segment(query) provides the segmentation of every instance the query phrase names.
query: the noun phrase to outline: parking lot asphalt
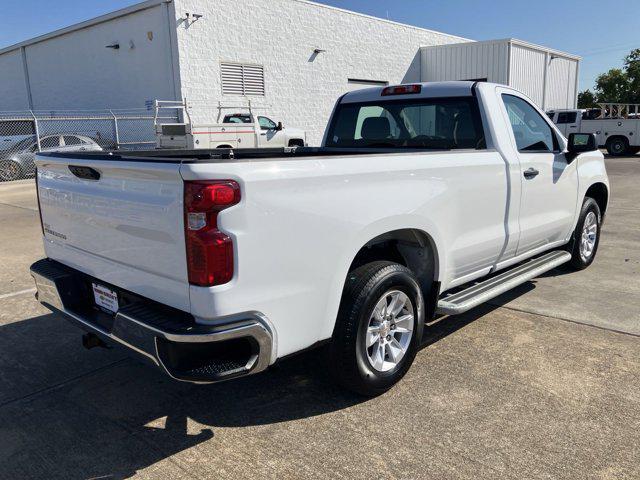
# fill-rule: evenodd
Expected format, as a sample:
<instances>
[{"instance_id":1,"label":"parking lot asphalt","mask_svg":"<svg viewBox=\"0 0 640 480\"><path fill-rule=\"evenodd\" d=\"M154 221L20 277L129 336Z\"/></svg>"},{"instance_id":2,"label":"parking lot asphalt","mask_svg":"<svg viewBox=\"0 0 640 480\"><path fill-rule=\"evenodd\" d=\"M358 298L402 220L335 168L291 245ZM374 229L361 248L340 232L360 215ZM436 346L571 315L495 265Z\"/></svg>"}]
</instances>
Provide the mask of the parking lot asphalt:
<instances>
[{"instance_id":1,"label":"parking lot asphalt","mask_svg":"<svg viewBox=\"0 0 640 480\"><path fill-rule=\"evenodd\" d=\"M640 188L640 156L606 160L613 194L596 262L586 271L573 273L559 269L464 315L445 320L430 329L427 342L406 378L387 394L369 401L341 391L329 381L316 352L301 355L259 375L212 386L196 386L173 382L155 370L132 359L121 349L84 351L79 331L35 302L28 266L43 255L33 181L0 184L0 479L41 478L286 478L404 479L557 478L640 479Z\"/></svg>"}]
</instances>

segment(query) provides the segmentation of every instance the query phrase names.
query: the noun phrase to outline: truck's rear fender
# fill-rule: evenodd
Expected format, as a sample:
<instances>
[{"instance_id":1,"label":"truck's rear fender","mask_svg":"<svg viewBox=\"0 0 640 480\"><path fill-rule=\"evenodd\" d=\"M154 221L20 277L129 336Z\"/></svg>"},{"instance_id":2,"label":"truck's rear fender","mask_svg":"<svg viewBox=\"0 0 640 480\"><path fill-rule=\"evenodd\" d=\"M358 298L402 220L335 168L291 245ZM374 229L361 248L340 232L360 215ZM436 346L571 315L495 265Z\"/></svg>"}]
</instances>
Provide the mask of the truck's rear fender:
<instances>
[{"instance_id":1,"label":"truck's rear fender","mask_svg":"<svg viewBox=\"0 0 640 480\"><path fill-rule=\"evenodd\" d=\"M361 262L365 262L383 259L398 262L410 268L418 279L423 291L424 298L428 300L433 282L440 282L441 267L446 262L438 228L421 218L410 215L400 215L379 220L359 232L349 243L344 259L338 264L342 266L334 277L330 293L331 297L328 303L327 321L320 332L320 338L330 338L333 332L344 288L349 272ZM429 312L429 304L425 307Z\"/></svg>"}]
</instances>

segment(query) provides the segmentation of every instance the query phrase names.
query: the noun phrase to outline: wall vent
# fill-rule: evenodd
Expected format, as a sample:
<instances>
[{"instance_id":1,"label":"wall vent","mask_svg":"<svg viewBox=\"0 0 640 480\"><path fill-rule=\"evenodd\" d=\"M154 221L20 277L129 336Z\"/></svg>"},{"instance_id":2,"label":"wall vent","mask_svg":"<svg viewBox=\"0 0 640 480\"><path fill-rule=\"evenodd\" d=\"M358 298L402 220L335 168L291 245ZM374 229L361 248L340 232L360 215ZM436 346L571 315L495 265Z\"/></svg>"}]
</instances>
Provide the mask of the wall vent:
<instances>
[{"instance_id":1,"label":"wall vent","mask_svg":"<svg viewBox=\"0 0 640 480\"><path fill-rule=\"evenodd\" d=\"M264 69L262 65L221 62L222 91L223 95L250 96L265 96Z\"/></svg>"}]
</instances>

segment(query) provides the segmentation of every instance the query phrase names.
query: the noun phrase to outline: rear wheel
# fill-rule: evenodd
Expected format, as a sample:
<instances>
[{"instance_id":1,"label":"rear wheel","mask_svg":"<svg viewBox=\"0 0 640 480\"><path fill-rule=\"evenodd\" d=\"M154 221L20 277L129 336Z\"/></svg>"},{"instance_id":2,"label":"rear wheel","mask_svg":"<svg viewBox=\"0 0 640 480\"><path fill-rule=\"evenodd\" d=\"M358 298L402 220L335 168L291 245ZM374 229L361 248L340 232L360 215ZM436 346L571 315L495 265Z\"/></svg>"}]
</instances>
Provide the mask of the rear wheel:
<instances>
[{"instance_id":1,"label":"rear wheel","mask_svg":"<svg viewBox=\"0 0 640 480\"><path fill-rule=\"evenodd\" d=\"M336 325L329 350L329 365L332 375L343 387L366 396L380 395L389 389L405 375L414 360L422 336L424 319L424 301L416 278L409 269L399 264L385 261L376 261L362 266L350 273L345 288Z\"/></svg>"},{"instance_id":2,"label":"rear wheel","mask_svg":"<svg viewBox=\"0 0 640 480\"><path fill-rule=\"evenodd\" d=\"M304 141L299 139L293 139L288 142L288 147L303 147L304 145Z\"/></svg>"},{"instance_id":3,"label":"rear wheel","mask_svg":"<svg viewBox=\"0 0 640 480\"><path fill-rule=\"evenodd\" d=\"M629 147L628 143L626 139L622 137L614 137L608 141L606 147L609 154L613 156L621 156L627 153Z\"/></svg>"},{"instance_id":4,"label":"rear wheel","mask_svg":"<svg viewBox=\"0 0 640 480\"><path fill-rule=\"evenodd\" d=\"M572 258L569 264L576 270L581 270L587 268L594 261L599 243L601 222L601 214L600 209L596 201L592 198L586 197L583 204L576 228L574 233L570 251Z\"/></svg>"}]
</instances>

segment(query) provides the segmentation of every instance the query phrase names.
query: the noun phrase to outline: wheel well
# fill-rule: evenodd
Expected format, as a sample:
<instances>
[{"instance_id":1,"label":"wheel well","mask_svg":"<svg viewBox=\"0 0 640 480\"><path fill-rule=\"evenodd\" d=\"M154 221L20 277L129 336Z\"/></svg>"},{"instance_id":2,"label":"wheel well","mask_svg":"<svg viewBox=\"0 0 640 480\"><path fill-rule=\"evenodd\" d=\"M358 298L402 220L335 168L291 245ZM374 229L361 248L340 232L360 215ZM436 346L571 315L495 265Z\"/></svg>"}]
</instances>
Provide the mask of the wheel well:
<instances>
[{"instance_id":1,"label":"wheel well","mask_svg":"<svg viewBox=\"0 0 640 480\"><path fill-rule=\"evenodd\" d=\"M407 267L416 275L425 299L429 299L433 294L433 288L437 277L438 261L437 252L432 239L425 232L415 229L402 229L393 231L377 236L365 244L357 253L350 266L349 271L372 261L383 260L395 262Z\"/></svg>"},{"instance_id":2,"label":"wheel well","mask_svg":"<svg viewBox=\"0 0 640 480\"><path fill-rule=\"evenodd\" d=\"M227 148L229 149L234 148L230 145L219 145L215 148L220 148L220 149L224 148L227 149Z\"/></svg>"},{"instance_id":3,"label":"wheel well","mask_svg":"<svg viewBox=\"0 0 640 480\"><path fill-rule=\"evenodd\" d=\"M605 214L608 202L608 189L604 183L596 183L591 185L585 194L585 197L589 197L594 199L598 205L603 216Z\"/></svg>"},{"instance_id":4,"label":"wheel well","mask_svg":"<svg viewBox=\"0 0 640 480\"><path fill-rule=\"evenodd\" d=\"M288 145L289 147L300 146L300 147L304 146L304 141L301 139L291 139L290 141L289 139Z\"/></svg>"}]
</instances>

